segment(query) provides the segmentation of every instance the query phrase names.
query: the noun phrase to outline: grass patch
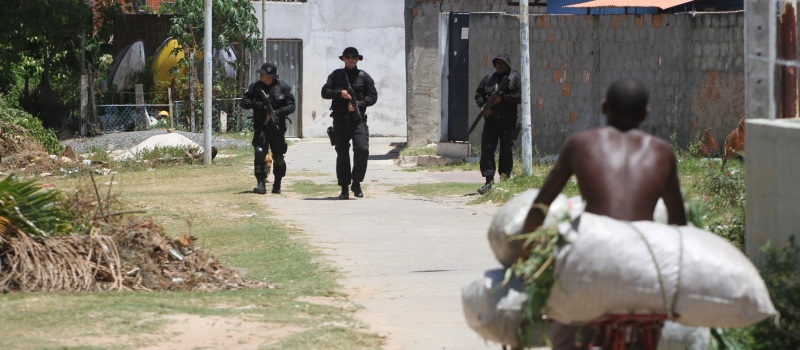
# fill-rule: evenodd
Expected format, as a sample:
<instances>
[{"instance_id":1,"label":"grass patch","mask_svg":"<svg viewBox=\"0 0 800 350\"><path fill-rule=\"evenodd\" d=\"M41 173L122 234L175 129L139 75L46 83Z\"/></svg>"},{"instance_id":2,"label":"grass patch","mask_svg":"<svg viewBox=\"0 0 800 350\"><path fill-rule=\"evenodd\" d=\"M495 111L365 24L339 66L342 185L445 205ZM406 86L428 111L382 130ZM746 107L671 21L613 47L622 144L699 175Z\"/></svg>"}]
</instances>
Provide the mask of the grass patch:
<instances>
[{"instance_id":1,"label":"grass patch","mask_svg":"<svg viewBox=\"0 0 800 350\"><path fill-rule=\"evenodd\" d=\"M337 183L323 184L317 184L312 181L308 180L302 180L296 181L290 187L292 192L298 193L302 195L310 197L329 196L337 194L341 191L341 187Z\"/></svg>"},{"instance_id":2,"label":"grass patch","mask_svg":"<svg viewBox=\"0 0 800 350\"><path fill-rule=\"evenodd\" d=\"M469 183L458 183L449 182L445 183L439 183L417 184L393 187L392 191L396 193L410 194L431 199L445 197L461 196L474 194L477 187L473 184Z\"/></svg>"},{"instance_id":3,"label":"grass patch","mask_svg":"<svg viewBox=\"0 0 800 350\"><path fill-rule=\"evenodd\" d=\"M399 156L410 156L431 155L436 155L437 148L435 144L431 146L409 147L402 148L400 151Z\"/></svg>"},{"instance_id":4,"label":"grass patch","mask_svg":"<svg viewBox=\"0 0 800 350\"><path fill-rule=\"evenodd\" d=\"M144 210L153 221L161 224L166 234L173 237L188 233L199 238L196 244L225 266L237 268L250 280L260 280L279 285L279 289L246 289L234 291L190 292L27 293L0 294L0 312L6 315L0 322L4 336L0 338L0 349L40 348L133 349L144 345L130 339L169 339L162 315L178 314L209 315L276 323L306 330L300 334L318 335L323 340L295 335L282 340L278 347L287 349L318 348L319 341L330 349L378 348L382 342L378 336L358 330L361 326L353 316L354 307L341 308L297 301L302 296L333 298L347 304L337 280L339 271L319 260L303 234L271 218L262 196L252 194L252 155L250 149L226 149L225 153L234 155L229 158L217 158L212 166L176 164L168 168L128 169L116 175L111 189L130 210ZM77 188L87 178L50 179L58 189ZM111 176L98 176L101 194L107 192ZM85 338L107 338L107 343L97 345L84 343Z\"/></svg>"}]
</instances>

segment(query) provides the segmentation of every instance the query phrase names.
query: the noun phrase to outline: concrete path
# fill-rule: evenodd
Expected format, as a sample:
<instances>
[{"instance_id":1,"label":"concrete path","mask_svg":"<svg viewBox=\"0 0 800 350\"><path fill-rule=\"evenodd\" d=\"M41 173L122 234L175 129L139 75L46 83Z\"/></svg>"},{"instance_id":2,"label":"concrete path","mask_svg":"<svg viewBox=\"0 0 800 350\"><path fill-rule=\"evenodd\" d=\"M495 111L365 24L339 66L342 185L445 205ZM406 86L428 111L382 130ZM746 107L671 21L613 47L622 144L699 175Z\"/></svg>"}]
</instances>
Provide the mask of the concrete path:
<instances>
[{"instance_id":1,"label":"concrete path","mask_svg":"<svg viewBox=\"0 0 800 350\"><path fill-rule=\"evenodd\" d=\"M292 182L306 179L320 184L335 184L335 152L327 139L304 139L290 145L287 155L288 174L284 181L284 193L280 195L267 194L264 199L280 218L309 234L311 243L344 272L342 281L353 302L365 306L356 316L370 326L369 330L386 337L386 349L500 349L501 345L486 342L467 326L462 313L461 288L486 270L499 267L487 240L487 230L493 214L499 207L495 205L465 205L475 197L463 196L431 200L390 191L398 185L461 181L474 183L476 190L483 181L478 172L452 172L442 173L405 171L394 163L395 144L405 142L405 138L372 138L367 176L362 186L366 197L341 201L337 199L338 190L317 198L309 198L290 191Z\"/></svg>"}]
</instances>

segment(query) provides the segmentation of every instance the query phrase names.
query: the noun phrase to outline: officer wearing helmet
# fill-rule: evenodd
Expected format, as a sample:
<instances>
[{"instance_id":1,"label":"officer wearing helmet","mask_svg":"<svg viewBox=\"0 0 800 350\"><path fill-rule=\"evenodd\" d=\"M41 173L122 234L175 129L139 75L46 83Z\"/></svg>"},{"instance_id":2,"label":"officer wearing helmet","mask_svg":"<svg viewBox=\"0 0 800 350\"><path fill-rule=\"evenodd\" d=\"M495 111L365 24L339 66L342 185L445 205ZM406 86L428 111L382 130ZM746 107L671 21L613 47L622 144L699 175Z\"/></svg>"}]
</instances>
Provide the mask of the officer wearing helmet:
<instances>
[{"instance_id":1,"label":"officer wearing helmet","mask_svg":"<svg viewBox=\"0 0 800 350\"><path fill-rule=\"evenodd\" d=\"M499 172L501 180L510 178L513 165L513 157L512 148L516 137L518 106L521 102L521 84L520 75L515 71L511 69L511 57L507 54L499 54L491 61L496 71L488 74L479 82L475 95L475 100L479 108L490 103L484 114L484 124L481 139L480 171L485 180L485 184L477 190L481 195L489 191L494 183L495 171ZM495 165L495 152L499 145L499 164ZM508 78L508 83L504 88L500 85L504 78ZM499 94L493 94L499 89ZM492 97L491 101L487 100Z\"/></svg>"},{"instance_id":2,"label":"officer wearing helmet","mask_svg":"<svg viewBox=\"0 0 800 350\"><path fill-rule=\"evenodd\" d=\"M253 193L266 194L266 177L269 171L266 161L266 155L271 149L274 171L274 180L271 193L281 194L281 181L286 173L286 165L284 157L288 147L285 137L286 129L286 118L296 110L295 99L291 92L291 87L283 81L279 80L276 66L271 63L264 63L258 71L259 80L250 85L239 104L245 109L253 109L253 127L254 135L251 143L254 147L254 173L258 185L253 189Z\"/></svg>"}]
</instances>

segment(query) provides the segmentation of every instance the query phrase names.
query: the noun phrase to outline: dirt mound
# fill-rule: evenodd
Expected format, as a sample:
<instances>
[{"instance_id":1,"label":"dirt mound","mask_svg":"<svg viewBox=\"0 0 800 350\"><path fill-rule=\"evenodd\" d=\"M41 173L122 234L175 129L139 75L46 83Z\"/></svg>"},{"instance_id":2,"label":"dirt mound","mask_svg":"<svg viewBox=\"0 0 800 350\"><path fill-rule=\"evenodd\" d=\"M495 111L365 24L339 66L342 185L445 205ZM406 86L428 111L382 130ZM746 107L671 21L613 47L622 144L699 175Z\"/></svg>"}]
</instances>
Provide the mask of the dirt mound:
<instances>
[{"instance_id":1,"label":"dirt mound","mask_svg":"<svg viewBox=\"0 0 800 350\"><path fill-rule=\"evenodd\" d=\"M0 121L0 175L16 172L23 172L35 174L46 172L52 172L59 168L59 163L56 159L51 159L47 151L32 138L25 136L25 129L19 126Z\"/></svg>"}]
</instances>

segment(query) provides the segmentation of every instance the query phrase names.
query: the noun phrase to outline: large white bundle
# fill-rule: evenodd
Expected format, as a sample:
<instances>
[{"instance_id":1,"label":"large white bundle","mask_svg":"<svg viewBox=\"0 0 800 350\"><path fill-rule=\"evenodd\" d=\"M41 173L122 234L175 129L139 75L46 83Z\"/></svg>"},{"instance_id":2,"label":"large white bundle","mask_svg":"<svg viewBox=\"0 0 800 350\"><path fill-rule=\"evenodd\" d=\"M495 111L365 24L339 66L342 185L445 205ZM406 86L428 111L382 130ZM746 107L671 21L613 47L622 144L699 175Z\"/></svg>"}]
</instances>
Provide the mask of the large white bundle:
<instances>
[{"instance_id":1,"label":"large white bundle","mask_svg":"<svg viewBox=\"0 0 800 350\"><path fill-rule=\"evenodd\" d=\"M667 321L662 329L657 348L659 350L708 350L711 336L709 327L692 327L684 326L674 322Z\"/></svg>"},{"instance_id":2,"label":"large white bundle","mask_svg":"<svg viewBox=\"0 0 800 350\"><path fill-rule=\"evenodd\" d=\"M517 336L517 330L523 319L523 309L527 301L527 297L522 281L518 278L512 278L505 286L501 285L504 278L505 269L493 269L486 272L462 288L462 306L465 318L469 326L484 338L493 341L513 347L519 347L519 340Z\"/></svg>"},{"instance_id":3,"label":"large white bundle","mask_svg":"<svg viewBox=\"0 0 800 350\"><path fill-rule=\"evenodd\" d=\"M557 279L547 303L547 315L564 323L572 324L589 322L607 314L664 314L670 309L680 317L676 320L684 325L714 327L742 327L759 321L776 313L764 283L755 267L741 251L725 240L713 234L696 228L671 226L648 221L630 223L588 213L582 213L577 230L568 223L562 224L562 233L569 243L556 253L556 273Z\"/></svg>"},{"instance_id":4,"label":"large white bundle","mask_svg":"<svg viewBox=\"0 0 800 350\"><path fill-rule=\"evenodd\" d=\"M538 189L531 189L521 193L507 201L495 214L489 228L488 237L490 245L498 261L507 268L517 261L523 241L512 237L521 235L524 222L534 200L538 193ZM583 208L583 203L581 197L569 198L563 195L559 195L550 206L544 222L544 226L555 225L568 211L578 207Z\"/></svg>"}]
</instances>

